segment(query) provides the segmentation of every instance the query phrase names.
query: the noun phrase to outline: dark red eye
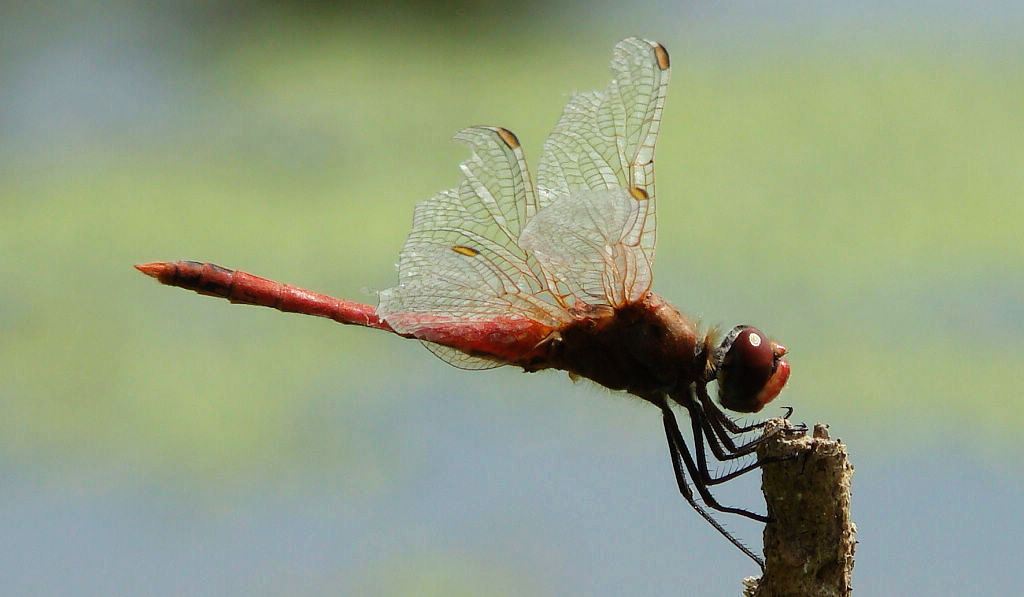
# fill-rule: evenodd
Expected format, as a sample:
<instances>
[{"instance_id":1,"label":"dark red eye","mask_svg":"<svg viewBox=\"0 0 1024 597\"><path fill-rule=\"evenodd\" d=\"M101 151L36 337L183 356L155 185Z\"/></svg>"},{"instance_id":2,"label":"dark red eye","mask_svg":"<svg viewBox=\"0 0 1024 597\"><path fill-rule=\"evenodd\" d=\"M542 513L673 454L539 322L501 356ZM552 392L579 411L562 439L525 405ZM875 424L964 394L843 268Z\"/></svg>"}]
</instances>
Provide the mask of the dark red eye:
<instances>
[{"instance_id":1,"label":"dark red eye","mask_svg":"<svg viewBox=\"0 0 1024 597\"><path fill-rule=\"evenodd\" d=\"M724 407L739 412L758 412L768 402L777 396L789 377L789 363L781 357L787 352L784 346L770 340L757 328L742 325L736 327L726 336L717 352L718 366L717 378L719 389L719 400Z\"/></svg>"}]
</instances>

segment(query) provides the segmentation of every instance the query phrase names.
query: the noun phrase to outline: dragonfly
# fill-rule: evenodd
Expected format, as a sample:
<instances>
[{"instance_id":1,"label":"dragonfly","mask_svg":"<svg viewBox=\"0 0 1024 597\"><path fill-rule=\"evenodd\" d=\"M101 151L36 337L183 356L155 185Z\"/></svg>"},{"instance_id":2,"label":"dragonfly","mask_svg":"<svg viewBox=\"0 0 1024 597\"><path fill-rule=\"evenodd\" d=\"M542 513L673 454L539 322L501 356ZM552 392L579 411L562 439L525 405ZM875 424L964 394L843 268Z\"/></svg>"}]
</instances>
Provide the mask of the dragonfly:
<instances>
[{"instance_id":1,"label":"dragonfly","mask_svg":"<svg viewBox=\"0 0 1024 597\"><path fill-rule=\"evenodd\" d=\"M721 464L753 454L764 437L744 441L744 434L763 427L764 422L743 426L721 409L755 414L778 395L791 375L785 347L751 325L738 325L720 338L714 329L705 331L651 289L656 233L654 157L671 71L668 51L659 43L631 37L615 45L611 62L612 79L605 89L573 95L544 145L534 179L516 135L501 127L475 126L460 131L453 138L469 147L472 155L461 164L462 179L457 186L416 204L412 229L399 256L397 285L379 292L377 306L343 300L206 262L188 261L143 263L134 267L162 283L244 304L328 318L340 323L377 329L418 340L444 361L463 369L485 369L508 365L530 372L552 369L636 396L660 409L678 490L691 506L722 535L763 568L763 560L728 531L710 510L770 522L768 516L719 503L709 488L767 464L769 459L737 461L730 472L718 475L709 465L709 454ZM673 407L684 408L689 415L692 451L678 424ZM717 383L717 405L707 389L711 381Z\"/></svg>"}]
</instances>

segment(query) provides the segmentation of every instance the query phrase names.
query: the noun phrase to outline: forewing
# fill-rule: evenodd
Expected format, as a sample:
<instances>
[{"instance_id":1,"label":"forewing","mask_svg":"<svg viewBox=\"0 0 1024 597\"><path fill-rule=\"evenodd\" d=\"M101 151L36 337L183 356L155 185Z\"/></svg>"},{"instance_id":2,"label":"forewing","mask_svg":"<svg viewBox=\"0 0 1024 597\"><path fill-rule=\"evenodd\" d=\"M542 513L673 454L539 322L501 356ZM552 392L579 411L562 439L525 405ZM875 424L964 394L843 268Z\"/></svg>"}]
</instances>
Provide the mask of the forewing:
<instances>
[{"instance_id":1,"label":"forewing","mask_svg":"<svg viewBox=\"0 0 1024 597\"><path fill-rule=\"evenodd\" d=\"M615 46L611 66L613 78L604 92L578 93L568 102L558 123L545 143L537 175L537 202L541 210L572 197L583 197L577 192L638 188L646 194L647 199L637 205L647 211L641 218L644 228L623 234L623 251L631 252L639 270L624 270L599 274L620 276L620 286L644 286L629 283L631 279L650 279L650 268L654 258L656 229L654 172L654 151L664 106L670 72L668 53L659 43L629 37ZM594 277L599 272L588 272L585 277ZM585 235L599 234L598 230L590 230ZM607 299L614 305L614 296Z\"/></svg>"}]
</instances>

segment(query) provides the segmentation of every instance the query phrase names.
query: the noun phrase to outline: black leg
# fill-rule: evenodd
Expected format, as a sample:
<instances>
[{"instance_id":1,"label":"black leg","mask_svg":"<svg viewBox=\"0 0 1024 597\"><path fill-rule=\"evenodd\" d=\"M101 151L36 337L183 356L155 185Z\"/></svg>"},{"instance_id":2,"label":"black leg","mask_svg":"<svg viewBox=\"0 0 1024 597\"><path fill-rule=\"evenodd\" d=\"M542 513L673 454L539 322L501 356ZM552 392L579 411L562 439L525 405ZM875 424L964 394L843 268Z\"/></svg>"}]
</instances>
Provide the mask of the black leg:
<instances>
[{"instance_id":1,"label":"black leg","mask_svg":"<svg viewBox=\"0 0 1024 597\"><path fill-rule=\"evenodd\" d=\"M698 383L696 386L697 397L700 398L700 402L711 420L716 424L724 427L734 434L747 433L761 428L768 424L771 419L766 419L750 425L740 426L721 410L708 393L708 386ZM785 407L785 414L781 418L788 419L793 413L793 407ZM753 440L760 441L760 438Z\"/></svg>"},{"instance_id":2,"label":"black leg","mask_svg":"<svg viewBox=\"0 0 1024 597\"><path fill-rule=\"evenodd\" d=\"M717 503L701 482L696 480L694 472L695 467L692 459L689 454L670 408L667 403L662 408L664 425L678 487L681 493L695 511L705 519L709 524L741 551L757 563L764 572L764 560L756 554L728 531L695 499L693 492L686 478L686 469L695 478L694 485L707 505L722 511L750 515L747 511L736 508L726 508Z\"/></svg>"},{"instance_id":3,"label":"black leg","mask_svg":"<svg viewBox=\"0 0 1024 597\"><path fill-rule=\"evenodd\" d=\"M721 425L714 416L707 416L702 407L695 399L689 388L684 396L674 395L673 399L687 409L692 423L699 423L709 446L712 452L719 461L726 461L742 457L755 451L758 444L756 440L747 444L737 447L733 439ZM695 439L699 433L694 430ZM702 442L697 441L698 446Z\"/></svg>"},{"instance_id":4,"label":"black leg","mask_svg":"<svg viewBox=\"0 0 1024 597\"><path fill-rule=\"evenodd\" d=\"M765 463L779 460L775 458L769 459L768 458L750 463L719 477L712 476L704 450L704 434L707 424L707 419L697 404L687 405L691 423L691 429L694 440L694 452L696 459L696 465L702 482L706 485L716 485L727 481L758 468ZM754 441L731 453L724 453L713 435L709 433L707 437L708 444L719 461L725 461L743 457L756 450L757 446Z\"/></svg>"},{"instance_id":5,"label":"black leg","mask_svg":"<svg viewBox=\"0 0 1024 597\"><path fill-rule=\"evenodd\" d=\"M716 500L707 488L705 478L710 476L706 471L702 472L697 466L679 429L671 409L666 404L663 408L663 420L667 435L679 458L685 466L685 470L677 467L677 481L684 482L687 471L693 481L693 486L706 504L713 509L723 512L737 514L761 522L769 522L771 518L740 508L723 506Z\"/></svg>"},{"instance_id":6,"label":"black leg","mask_svg":"<svg viewBox=\"0 0 1024 597\"><path fill-rule=\"evenodd\" d=\"M760 422L745 426L740 426L730 417L721 410L714 402L708 393L705 385L698 383L696 386L698 396L708 415L714 417L718 422L732 433L737 434L746 433L763 427L767 421Z\"/></svg>"},{"instance_id":7,"label":"black leg","mask_svg":"<svg viewBox=\"0 0 1024 597\"><path fill-rule=\"evenodd\" d=\"M695 452L698 468L702 475L702 481L708 485L715 485L732 479L766 464L788 460L791 457L767 457L716 478L711 475L703 448L702 429L707 438L708 444L718 461L727 461L745 456L755 451L762 441L786 430L780 429L771 435L759 437L737 447L727 432L718 425L713 417L707 417L692 395L685 401L678 401L688 409L695 443ZM697 385L697 392L707 397L706 387ZM726 454L716 440L716 436L724 442L728 450ZM720 411L716 411L724 416ZM708 429L713 429L714 433Z\"/></svg>"}]
</instances>

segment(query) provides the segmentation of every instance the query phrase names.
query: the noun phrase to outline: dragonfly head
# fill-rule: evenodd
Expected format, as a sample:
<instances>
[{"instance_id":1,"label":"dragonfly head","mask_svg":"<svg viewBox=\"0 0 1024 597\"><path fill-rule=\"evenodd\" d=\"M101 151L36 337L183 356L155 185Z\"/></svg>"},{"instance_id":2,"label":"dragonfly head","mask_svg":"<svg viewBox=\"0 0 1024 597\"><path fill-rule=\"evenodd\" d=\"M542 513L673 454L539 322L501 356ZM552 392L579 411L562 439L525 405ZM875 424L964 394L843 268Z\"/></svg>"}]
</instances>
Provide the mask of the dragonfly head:
<instances>
[{"instance_id":1,"label":"dragonfly head","mask_svg":"<svg viewBox=\"0 0 1024 597\"><path fill-rule=\"evenodd\" d=\"M737 412L757 412L778 395L790 376L790 366L783 357L786 353L786 348L780 344L771 340L758 329L747 325L738 325L728 333L715 353L717 365L717 381L719 389L719 400L724 407Z\"/></svg>"}]
</instances>

